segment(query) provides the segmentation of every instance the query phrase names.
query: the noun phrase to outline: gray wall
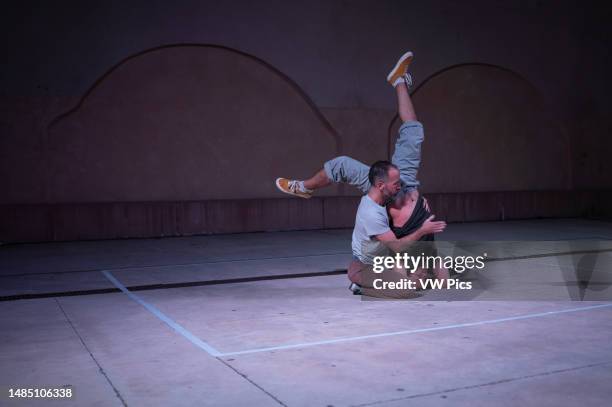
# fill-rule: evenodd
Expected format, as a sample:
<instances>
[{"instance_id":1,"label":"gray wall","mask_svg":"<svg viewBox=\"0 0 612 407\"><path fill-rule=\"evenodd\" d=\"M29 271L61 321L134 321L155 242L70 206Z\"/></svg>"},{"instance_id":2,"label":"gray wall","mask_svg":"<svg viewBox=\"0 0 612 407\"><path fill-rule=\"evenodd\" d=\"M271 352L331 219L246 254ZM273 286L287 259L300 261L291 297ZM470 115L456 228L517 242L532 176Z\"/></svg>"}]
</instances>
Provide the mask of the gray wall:
<instances>
[{"instance_id":1,"label":"gray wall","mask_svg":"<svg viewBox=\"0 0 612 407\"><path fill-rule=\"evenodd\" d=\"M320 107L340 107L393 108L394 104L382 84L390 63L403 49L412 48L418 56L414 74L421 79L450 65L468 62L482 62L504 66L519 73L535 84L564 114L569 110L567 94L573 88L579 53L589 53L591 45L582 43L578 37L584 23L584 2L540 1L298 1L238 1L229 2L209 1L112 1L76 2L68 7L69 2L41 2L37 8L23 2L18 9L4 14L4 38L11 51L0 84L0 93L18 94L80 95L111 66L128 56L163 44L184 43L209 43L227 46L260 57L294 79Z\"/></svg>"},{"instance_id":2,"label":"gray wall","mask_svg":"<svg viewBox=\"0 0 612 407\"><path fill-rule=\"evenodd\" d=\"M370 162L388 154L387 128L394 116L394 96L383 80L394 59L408 46L418 55L413 69L418 82L454 64L483 63L499 66L513 72L534 90L534 97L529 99L528 106L536 102L546 124L542 133L531 129L520 136L521 149L530 148L525 135L536 138L526 158L538 161L537 149L551 147L544 159L544 165L560 171L557 179L554 171L543 178L508 174L517 157L498 168L504 175L498 185L486 178L475 184L466 179L452 183L453 191L527 189L556 189L609 188L612 184L612 170L608 158L612 152L608 71L611 66L607 43L610 31L606 14L585 2L535 1L531 2L479 1L456 2L452 1L410 2L406 1L204 2L107 1L103 2L47 2L15 4L3 11L2 34L7 56L0 78L1 173L4 185L1 203L46 202L50 195L40 183L46 167L40 166L51 144L46 131L50 122L75 106L99 78L124 59L150 48L176 43L219 44L259 57L296 83L327 118L343 141L339 152ZM444 114L434 114L439 104L439 110L457 108L462 100L448 104L438 92L438 98L422 97L427 119L441 121L424 125L432 128L432 137L459 128L468 133L474 117L444 121ZM489 101L475 99L471 116L489 108ZM474 155L489 154L491 146L479 143L475 137ZM437 144L440 154L450 154L454 146ZM537 118L530 117L523 122L539 130ZM524 110L519 99L510 111L517 114ZM487 82L478 82L480 94L487 94ZM444 182L433 180L437 193L446 187ZM466 172L482 170L468 161ZM507 142L513 133L505 133L499 143ZM538 165L520 162L523 167L538 169Z\"/></svg>"}]
</instances>

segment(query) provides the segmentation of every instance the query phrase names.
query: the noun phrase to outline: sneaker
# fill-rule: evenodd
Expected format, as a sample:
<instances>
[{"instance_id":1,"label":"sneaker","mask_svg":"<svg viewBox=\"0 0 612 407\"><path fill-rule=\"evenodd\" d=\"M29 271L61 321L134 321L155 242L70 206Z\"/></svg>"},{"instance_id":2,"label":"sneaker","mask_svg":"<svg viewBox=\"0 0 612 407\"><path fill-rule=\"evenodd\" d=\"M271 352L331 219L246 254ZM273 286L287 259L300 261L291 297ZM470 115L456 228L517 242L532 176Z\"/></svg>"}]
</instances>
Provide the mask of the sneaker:
<instances>
[{"instance_id":1,"label":"sneaker","mask_svg":"<svg viewBox=\"0 0 612 407\"><path fill-rule=\"evenodd\" d=\"M413 78L411 74L407 73L402 76L397 78L393 84L391 85L394 87L401 83L405 83L408 88L411 88L413 84Z\"/></svg>"},{"instance_id":2,"label":"sneaker","mask_svg":"<svg viewBox=\"0 0 612 407\"><path fill-rule=\"evenodd\" d=\"M280 191L290 195L297 196L303 198L308 199L312 197L312 190L302 190L300 187L300 181L295 180L291 180L283 178L277 178L275 183L277 187Z\"/></svg>"},{"instance_id":3,"label":"sneaker","mask_svg":"<svg viewBox=\"0 0 612 407\"><path fill-rule=\"evenodd\" d=\"M349 287L349 290L352 291L353 295L361 295L362 293L362 287L359 285L355 283L351 283Z\"/></svg>"},{"instance_id":4,"label":"sneaker","mask_svg":"<svg viewBox=\"0 0 612 407\"><path fill-rule=\"evenodd\" d=\"M413 52L409 51L402 55L392 70L387 77L387 81L392 85L394 85L398 79L402 77L407 74L408 68L413 59Z\"/></svg>"}]
</instances>

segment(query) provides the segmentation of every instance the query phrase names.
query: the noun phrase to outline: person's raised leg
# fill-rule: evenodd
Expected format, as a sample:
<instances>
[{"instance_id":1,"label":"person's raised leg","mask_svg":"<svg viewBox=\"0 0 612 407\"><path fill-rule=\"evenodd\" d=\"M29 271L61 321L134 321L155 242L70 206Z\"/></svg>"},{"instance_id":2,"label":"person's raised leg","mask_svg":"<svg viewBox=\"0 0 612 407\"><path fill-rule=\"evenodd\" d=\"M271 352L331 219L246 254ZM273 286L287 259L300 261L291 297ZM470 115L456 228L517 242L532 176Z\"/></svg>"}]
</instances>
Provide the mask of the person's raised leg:
<instances>
[{"instance_id":1,"label":"person's raised leg","mask_svg":"<svg viewBox=\"0 0 612 407\"><path fill-rule=\"evenodd\" d=\"M423 128L420 122L418 122L415 110L408 90L412 85L412 77L407 71L413 59L412 52L407 52L400 59L387 78L389 82L395 89L397 100L398 114L402 122L399 131L399 135L395 145L395 150L391 161L398 167L403 184L410 189L416 188L419 184L416 178L420 164L421 156L421 145L424 139Z\"/></svg>"},{"instance_id":2,"label":"person's raised leg","mask_svg":"<svg viewBox=\"0 0 612 407\"><path fill-rule=\"evenodd\" d=\"M411 99L409 94L407 80L403 82L399 82L395 87L397 98L398 110L398 114L403 123L414 121L417 121L416 113Z\"/></svg>"},{"instance_id":3,"label":"person's raised leg","mask_svg":"<svg viewBox=\"0 0 612 407\"><path fill-rule=\"evenodd\" d=\"M326 162L323 169L322 169L306 180L292 180L285 178L276 178L276 187L281 191L288 194L305 198L310 198L315 190L325 187L333 183L344 183L355 186L365 193L369 190L370 184L368 179L369 167L363 163L350 157L344 156L340 156Z\"/></svg>"},{"instance_id":4,"label":"person's raised leg","mask_svg":"<svg viewBox=\"0 0 612 407\"><path fill-rule=\"evenodd\" d=\"M328 177L324 169L319 170L314 176L308 179L303 182L305 189L312 191L325 187L332 184L332 180Z\"/></svg>"},{"instance_id":5,"label":"person's raised leg","mask_svg":"<svg viewBox=\"0 0 612 407\"><path fill-rule=\"evenodd\" d=\"M416 115L408 90L412 85L412 76L407 72L414 58L413 53L409 51L400 57L396 64L387 77L387 81L396 89L398 108L398 113L402 121L402 122L415 121L417 120Z\"/></svg>"}]
</instances>

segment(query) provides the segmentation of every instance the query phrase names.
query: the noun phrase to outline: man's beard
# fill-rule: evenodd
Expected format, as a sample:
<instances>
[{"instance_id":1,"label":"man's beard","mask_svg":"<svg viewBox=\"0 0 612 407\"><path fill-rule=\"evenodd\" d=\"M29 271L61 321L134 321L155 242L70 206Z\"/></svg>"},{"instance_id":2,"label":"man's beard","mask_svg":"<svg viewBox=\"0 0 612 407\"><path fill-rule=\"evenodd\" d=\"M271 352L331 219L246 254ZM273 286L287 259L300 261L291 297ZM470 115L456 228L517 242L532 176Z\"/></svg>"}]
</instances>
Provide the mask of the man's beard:
<instances>
[{"instance_id":1,"label":"man's beard","mask_svg":"<svg viewBox=\"0 0 612 407\"><path fill-rule=\"evenodd\" d=\"M399 190L397 193L391 195L385 199L383 201L383 206L387 206L390 203L394 201L397 196L400 192Z\"/></svg>"}]
</instances>

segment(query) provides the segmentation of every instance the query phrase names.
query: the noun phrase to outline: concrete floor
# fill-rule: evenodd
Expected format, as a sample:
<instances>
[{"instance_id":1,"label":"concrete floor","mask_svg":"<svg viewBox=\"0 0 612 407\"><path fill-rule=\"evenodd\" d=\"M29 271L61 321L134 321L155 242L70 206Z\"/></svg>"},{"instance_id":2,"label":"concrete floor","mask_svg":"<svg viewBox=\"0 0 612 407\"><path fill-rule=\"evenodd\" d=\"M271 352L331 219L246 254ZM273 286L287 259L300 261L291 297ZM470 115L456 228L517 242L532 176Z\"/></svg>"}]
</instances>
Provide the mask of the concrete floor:
<instances>
[{"instance_id":1,"label":"concrete floor","mask_svg":"<svg viewBox=\"0 0 612 407\"><path fill-rule=\"evenodd\" d=\"M347 277L341 273L350 258L350 230L309 231L159 239L14 245L0 247L0 405L42 405L40 400L7 400L7 387L71 387L75 394L73 400L45 400L51 405L119 406L348 406L463 405L604 406L612 396L612 267L612 223L572 219L451 224L441 239L463 242L457 251L480 251L484 240L491 260L484 271L464 277L488 285L477 295L456 298L470 301L447 301L431 291L409 301L362 301L347 290ZM573 272L588 265L594 283L585 288L572 279Z\"/></svg>"}]
</instances>

